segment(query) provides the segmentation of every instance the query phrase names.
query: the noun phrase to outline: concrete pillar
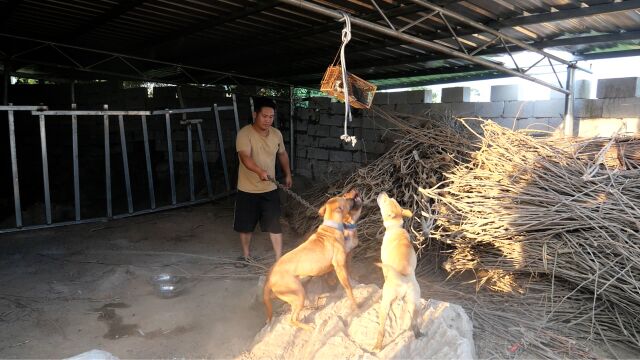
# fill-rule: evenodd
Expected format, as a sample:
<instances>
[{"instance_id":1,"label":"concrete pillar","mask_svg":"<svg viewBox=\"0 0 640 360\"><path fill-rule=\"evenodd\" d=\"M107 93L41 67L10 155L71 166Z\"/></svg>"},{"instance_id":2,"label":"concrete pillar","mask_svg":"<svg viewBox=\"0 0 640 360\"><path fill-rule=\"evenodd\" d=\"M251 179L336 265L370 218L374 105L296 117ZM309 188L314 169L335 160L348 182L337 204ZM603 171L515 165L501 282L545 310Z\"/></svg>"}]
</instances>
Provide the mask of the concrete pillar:
<instances>
[{"instance_id":1,"label":"concrete pillar","mask_svg":"<svg viewBox=\"0 0 640 360\"><path fill-rule=\"evenodd\" d=\"M520 85L514 84L512 85L495 85L491 86L491 91L490 98L492 102L501 101L512 101L519 100L520 96Z\"/></svg>"},{"instance_id":2,"label":"concrete pillar","mask_svg":"<svg viewBox=\"0 0 640 360\"><path fill-rule=\"evenodd\" d=\"M574 129L574 100L575 78L575 66L567 66L567 75L566 88L571 92L568 94L566 94L565 100L564 123L564 136L575 136L576 132Z\"/></svg>"},{"instance_id":3,"label":"concrete pillar","mask_svg":"<svg viewBox=\"0 0 640 360\"><path fill-rule=\"evenodd\" d=\"M449 88L443 88L442 91L441 102L444 103L470 102L470 87L451 87Z\"/></svg>"},{"instance_id":4,"label":"concrete pillar","mask_svg":"<svg viewBox=\"0 0 640 360\"><path fill-rule=\"evenodd\" d=\"M628 77L626 78L618 78L602 79L598 80L597 89L597 98L601 99L608 98L625 98L640 97L640 77Z\"/></svg>"}]
</instances>

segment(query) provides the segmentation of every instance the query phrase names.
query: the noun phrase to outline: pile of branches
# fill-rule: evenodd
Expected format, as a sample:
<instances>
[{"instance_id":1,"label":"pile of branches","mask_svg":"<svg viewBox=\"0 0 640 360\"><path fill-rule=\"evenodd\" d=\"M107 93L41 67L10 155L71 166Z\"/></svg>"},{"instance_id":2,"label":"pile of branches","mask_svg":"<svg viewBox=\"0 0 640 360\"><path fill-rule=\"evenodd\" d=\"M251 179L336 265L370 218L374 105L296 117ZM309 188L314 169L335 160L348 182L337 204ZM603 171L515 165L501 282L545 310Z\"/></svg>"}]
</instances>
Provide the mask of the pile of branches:
<instances>
[{"instance_id":1,"label":"pile of branches","mask_svg":"<svg viewBox=\"0 0 640 360\"><path fill-rule=\"evenodd\" d=\"M423 222L431 224L430 228L423 228L423 238L436 239L453 247L445 267L454 274L471 270L478 275L478 282L491 285L496 290L511 291L523 307L538 315L538 321L529 325L539 330L561 329L575 337L621 342L640 350L640 317L636 314L640 304L640 195L639 138L598 139L563 142L553 139L535 138L506 129L492 122L483 124L482 147L471 154L472 162L457 167L447 174L443 182L430 188L420 187L423 197L418 207L422 210Z\"/></svg>"},{"instance_id":2,"label":"pile of branches","mask_svg":"<svg viewBox=\"0 0 640 360\"><path fill-rule=\"evenodd\" d=\"M358 226L360 244L356 249L356 256L379 256L379 240L382 236L384 229L376 201L378 194L384 191L397 200L401 206L411 209L417 209L421 200L415 191L421 186L434 186L442 180L444 172L452 170L473 147L473 136L466 127L461 125L455 118L442 114L425 117L386 112L374 106L373 115L389 124L386 135L391 140L395 140L394 145L383 155L365 167L361 168L346 178L340 178L329 184L320 184L302 195L314 207L319 209L328 198L352 188L358 188L364 201L364 206ZM294 216L289 222L293 229L300 234L305 234L316 228L321 221L317 214L297 202L292 202ZM409 220L409 226L421 233L422 224L415 218ZM417 247L422 248L427 244L420 242Z\"/></svg>"}]
</instances>

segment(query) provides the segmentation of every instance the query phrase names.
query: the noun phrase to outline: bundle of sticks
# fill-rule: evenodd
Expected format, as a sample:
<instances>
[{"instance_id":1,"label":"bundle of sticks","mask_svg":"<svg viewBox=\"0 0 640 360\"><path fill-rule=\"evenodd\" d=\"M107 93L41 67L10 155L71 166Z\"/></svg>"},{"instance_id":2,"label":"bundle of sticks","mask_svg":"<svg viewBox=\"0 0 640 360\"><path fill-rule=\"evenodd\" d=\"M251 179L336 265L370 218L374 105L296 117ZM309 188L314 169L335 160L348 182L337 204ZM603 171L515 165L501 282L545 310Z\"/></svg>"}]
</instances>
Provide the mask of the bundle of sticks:
<instances>
[{"instance_id":1,"label":"bundle of sticks","mask_svg":"<svg viewBox=\"0 0 640 360\"><path fill-rule=\"evenodd\" d=\"M355 187L360 191L364 201L364 207L358 226L361 243L356 250L356 255L365 256L379 256L379 244L376 239L380 240L384 230L378 208L375 199L380 192L385 191L392 197L398 200L403 207L417 209L421 200L416 191L420 186L434 186L442 180L443 173L452 169L467 155L474 146L472 134L454 118L446 115L435 115L428 117L391 113L373 107L371 111L375 117L390 126L386 130L388 136L395 140L395 144L383 155L368 165L345 177L328 184L321 184L310 189L302 196L317 209L331 196ZM304 234L315 228L321 221L317 213L313 213L300 204L292 203L294 216L288 222L297 233ZM409 221L411 227L422 233L418 217ZM418 246L422 248L427 244L421 241Z\"/></svg>"},{"instance_id":2,"label":"bundle of sticks","mask_svg":"<svg viewBox=\"0 0 640 360\"><path fill-rule=\"evenodd\" d=\"M525 356L590 358L594 356L583 341L588 339L603 340L608 347L613 342L630 345L634 350L640 348L640 318L633 313L640 303L640 289L636 280L640 272L640 169L640 138L630 137L587 139L562 139L531 136L476 119L463 122L446 115L430 114L423 116L389 113L373 108L374 116L385 120L397 142L384 155L358 171L334 182L313 188L303 196L317 208L331 195L355 186L363 192L365 208L359 224L361 242L355 256L379 256L379 241L384 231L375 200L379 192L386 191L404 206L413 209L415 217L408 224L414 236L413 241L424 256L416 273L424 279L433 279L441 264L450 274L450 279L442 284L423 282L423 295L463 305L472 316L476 336L499 347L482 356ZM290 223L299 233L306 233L319 224L320 218L300 205ZM475 276L476 292L456 281L470 272ZM481 129L469 125L471 121L483 124Z\"/></svg>"},{"instance_id":3,"label":"bundle of sticks","mask_svg":"<svg viewBox=\"0 0 640 360\"><path fill-rule=\"evenodd\" d=\"M472 161L449 172L442 183L430 188L420 187L423 222L432 225L423 229L422 239L436 239L453 247L445 266L447 270L456 273L472 270L478 275L478 283L505 285L501 290L519 293L525 297L535 288L545 295L545 301L536 305L544 320L535 325L542 329L561 328L583 337L622 342L640 350L640 317L635 313L640 306L640 171L638 165L638 138L587 139L568 142L555 139L534 138L521 133L511 131L491 122L483 124L482 147L471 154ZM518 278L528 280L519 283Z\"/></svg>"}]
</instances>

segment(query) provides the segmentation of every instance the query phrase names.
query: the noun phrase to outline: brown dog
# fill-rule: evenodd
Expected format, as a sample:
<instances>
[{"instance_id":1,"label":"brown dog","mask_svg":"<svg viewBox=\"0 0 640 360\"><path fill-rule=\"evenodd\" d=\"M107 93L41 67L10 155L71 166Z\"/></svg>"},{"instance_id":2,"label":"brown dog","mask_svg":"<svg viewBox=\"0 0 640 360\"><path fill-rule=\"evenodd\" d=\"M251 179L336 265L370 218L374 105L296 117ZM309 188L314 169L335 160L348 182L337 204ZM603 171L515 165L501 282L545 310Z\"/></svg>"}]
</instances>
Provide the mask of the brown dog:
<instances>
[{"instance_id":1,"label":"brown dog","mask_svg":"<svg viewBox=\"0 0 640 360\"><path fill-rule=\"evenodd\" d=\"M385 324L391 304L398 298L404 298L410 318L410 322L416 338L421 336L417 325L416 306L420 299L420 288L415 276L415 271L417 260L416 254L407 231L403 227L403 217L412 217L412 211L401 208L395 199L389 197L386 193L382 192L378 196L377 201L386 230L383 239L381 250L381 264L375 264L382 268L385 280L379 315L379 326L376 343L374 349L381 350L384 336Z\"/></svg>"},{"instance_id":2,"label":"brown dog","mask_svg":"<svg viewBox=\"0 0 640 360\"><path fill-rule=\"evenodd\" d=\"M357 200L357 191L339 197L335 197L328 200L318 213L323 217L323 222L314 233L303 243L279 259L271 269L264 286L263 295L267 318L267 322L271 321L272 315L271 292L273 292L277 297L291 305L292 311L290 321L292 325L309 330L313 328L299 321L299 314L305 303L305 291L300 279L302 277L323 275L334 269L339 280L352 303L353 307L357 309L357 304L353 295L346 266L346 256L343 223L344 217L352 208Z\"/></svg>"}]
</instances>

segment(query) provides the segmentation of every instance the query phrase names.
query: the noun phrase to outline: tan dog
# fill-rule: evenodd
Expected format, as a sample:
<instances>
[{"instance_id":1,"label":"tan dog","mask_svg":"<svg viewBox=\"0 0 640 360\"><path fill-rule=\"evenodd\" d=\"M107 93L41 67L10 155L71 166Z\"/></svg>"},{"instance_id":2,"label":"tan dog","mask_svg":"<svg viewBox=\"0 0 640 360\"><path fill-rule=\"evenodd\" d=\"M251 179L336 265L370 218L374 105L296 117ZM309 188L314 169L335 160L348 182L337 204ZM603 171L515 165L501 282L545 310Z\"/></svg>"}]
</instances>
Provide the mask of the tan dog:
<instances>
[{"instance_id":1,"label":"tan dog","mask_svg":"<svg viewBox=\"0 0 640 360\"><path fill-rule=\"evenodd\" d=\"M407 231L403 227L403 217L412 217L412 211L401 208L395 199L389 197L387 193L383 192L376 198L386 230L383 239L381 250L381 264L375 264L382 268L385 280L379 314L379 326L376 343L374 349L381 350L384 336L385 324L391 304L398 298L404 298L410 318L410 322L416 338L421 336L417 325L416 306L420 299L420 288L415 276L415 271L417 260L416 254Z\"/></svg>"},{"instance_id":2,"label":"tan dog","mask_svg":"<svg viewBox=\"0 0 640 360\"><path fill-rule=\"evenodd\" d=\"M310 276L318 276L328 273L333 269L351 301L354 308L357 306L348 277L348 271L346 267L346 256L343 223L345 215L349 212L356 202L357 192L356 193L348 196L335 197L328 200L318 213L323 217L323 222L314 233L303 243L279 259L271 269L264 286L263 295L267 318L267 322L271 321L272 315L271 292L273 292L277 297L291 305L292 311L290 321L292 325L309 330L313 328L299 321L299 314L305 303L305 290L299 278Z\"/></svg>"}]
</instances>

